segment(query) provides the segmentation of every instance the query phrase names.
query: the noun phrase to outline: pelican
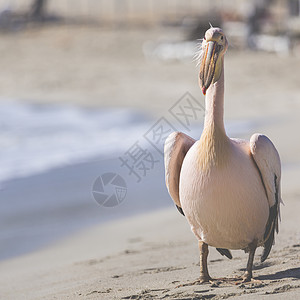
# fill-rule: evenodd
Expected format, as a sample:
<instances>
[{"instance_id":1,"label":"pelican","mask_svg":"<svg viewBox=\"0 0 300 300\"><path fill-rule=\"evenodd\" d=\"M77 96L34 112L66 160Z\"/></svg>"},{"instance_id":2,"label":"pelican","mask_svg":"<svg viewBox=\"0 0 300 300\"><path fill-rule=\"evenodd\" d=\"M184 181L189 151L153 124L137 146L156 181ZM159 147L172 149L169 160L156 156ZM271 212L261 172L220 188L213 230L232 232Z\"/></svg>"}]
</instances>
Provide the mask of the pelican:
<instances>
[{"instance_id":1,"label":"pelican","mask_svg":"<svg viewBox=\"0 0 300 300\"><path fill-rule=\"evenodd\" d=\"M279 154L271 141L267 136L257 133L251 136L250 141L227 137L223 120L224 108L224 56L228 47L228 41L222 29L212 27L206 31L202 42L199 57L200 70L199 75L199 84L205 97L205 106L206 110L203 133L198 141L180 132L174 132L169 135L165 143L164 152L166 185L170 195L178 209L187 219L195 236L198 240L200 255L200 283L211 281L207 266L208 246L215 247L222 254L231 259L232 255L229 249L241 249L249 254L246 272L240 279L243 283L253 281L252 272L253 262L256 248L260 246L264 247L260 262L265 261L269 254L274 241L275 229L278 234L278 220L280 216L279 208L281 201L281 166Z\"/></svg>"}]
</instances>

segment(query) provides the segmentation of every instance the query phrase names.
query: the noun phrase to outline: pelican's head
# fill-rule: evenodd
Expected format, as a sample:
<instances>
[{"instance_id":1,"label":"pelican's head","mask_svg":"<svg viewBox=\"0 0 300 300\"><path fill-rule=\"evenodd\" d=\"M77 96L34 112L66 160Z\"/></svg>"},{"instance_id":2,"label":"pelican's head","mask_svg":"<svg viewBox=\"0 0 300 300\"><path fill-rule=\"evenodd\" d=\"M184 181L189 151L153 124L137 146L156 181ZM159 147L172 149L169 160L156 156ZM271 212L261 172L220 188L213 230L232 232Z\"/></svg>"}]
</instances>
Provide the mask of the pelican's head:
<instances>
[{"instance_id":1,"label":"pelican's head","mask_svg":"<svg viewBox=\"0 0 300 300\"><path fill-rule=\"evenodd\" d=\"M222 70L222 61L225 53L228 47L228 42L225 35L221 29L212 27L206 31L205 36L202 42L198 58L199 58L200 69L199 78L199 83L202 91L204 95L211 84L215 83L220 78Z\"/></svg>"}]
</instances>

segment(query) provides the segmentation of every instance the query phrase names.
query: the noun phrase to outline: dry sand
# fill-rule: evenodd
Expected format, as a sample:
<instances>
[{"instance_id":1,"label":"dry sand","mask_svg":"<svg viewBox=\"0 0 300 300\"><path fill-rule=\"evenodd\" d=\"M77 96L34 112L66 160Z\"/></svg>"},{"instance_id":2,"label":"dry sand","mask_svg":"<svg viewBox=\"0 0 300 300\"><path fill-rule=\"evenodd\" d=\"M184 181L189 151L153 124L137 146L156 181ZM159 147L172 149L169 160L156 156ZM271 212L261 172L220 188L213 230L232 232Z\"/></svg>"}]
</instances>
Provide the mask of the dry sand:
<instances>
[{"instance_id":1,"label":"dry sand","mask_svg":"<svg viewBox=\"0 0 300 300\"><path fill-rule=\"evenodd\" d=\"M261 280L262 284L248 285L210 284L180 287L176 286L195 280L199 273L197 242L190 230L185 218L178 214L175 208L122 220L91 229L43 250L0 263L0 298L5 299L224 299L229 298L266 299L296 299L300 297L300 223L299 219L300 203L299 179L300 175L300 147L299 132L300 91L299 80L300 60L294 57L278 57L261 53L236 52L232 50L226 57L226 119L249 119L264 120L258 128L273 140L279 150L283 164L283 197L285 205L282 209L282 221L276 242L267 261L261 265L257 254L255 261L254 277ZM145 61L140 48L146 39L156 40L162 36L168 37L169 31L152 30L116 31L81 28L52 28L16 34L19 36L1 36L0 85L3 96L38 102L60 102L102 106L127 106L149 110L158 115L165 111L186 91L199 95L196 70L192 63L161 64L154 61ZM241 275L247 263L247 255L240 251L233 251L234 259L228 260L212 249L209 256L209 268L213 278Z\"/></svg>"}]
</instances>

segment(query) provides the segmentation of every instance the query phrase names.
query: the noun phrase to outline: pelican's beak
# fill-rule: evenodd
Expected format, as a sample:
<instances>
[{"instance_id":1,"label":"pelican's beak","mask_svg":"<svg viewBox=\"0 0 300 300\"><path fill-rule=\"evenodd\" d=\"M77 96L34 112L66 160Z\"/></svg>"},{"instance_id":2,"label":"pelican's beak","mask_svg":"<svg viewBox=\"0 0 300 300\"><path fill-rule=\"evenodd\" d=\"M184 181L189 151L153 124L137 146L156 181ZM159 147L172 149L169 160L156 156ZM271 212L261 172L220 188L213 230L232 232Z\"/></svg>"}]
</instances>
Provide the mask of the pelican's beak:
<instances>
[{"instance_id":1,"label":"pelican's beak","mask_svg":"<svg viewBox=\"0 0 300 300\"><path fill-rule=\"evenodd\" d=\"M206 94L206 91L212 83L215 73L216 62L217 62L220 51L220 47L218 46L217 42L213 41L208 41L207 43L202 62L201 61L199 77L200 81L200 86L204 95Z\"/></svg>"}]
</instances>

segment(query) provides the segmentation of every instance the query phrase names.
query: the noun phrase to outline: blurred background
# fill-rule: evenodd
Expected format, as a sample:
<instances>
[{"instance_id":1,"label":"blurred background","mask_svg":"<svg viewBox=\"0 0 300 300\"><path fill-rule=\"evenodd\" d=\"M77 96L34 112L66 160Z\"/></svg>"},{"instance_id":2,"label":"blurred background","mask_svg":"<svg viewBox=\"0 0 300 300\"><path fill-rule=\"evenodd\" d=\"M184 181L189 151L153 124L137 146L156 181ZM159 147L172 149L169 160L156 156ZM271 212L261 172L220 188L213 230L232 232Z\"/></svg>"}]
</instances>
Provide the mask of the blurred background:
<instances>
[{"instance_id":1,"label":"blurred background","mask_svg":"<svg viewBox=\"0 0 300 300\"><path fill-rule=\"evenodd\" d=\"M183 0L171 1L144 0L0 0L0 260L29 252L90 226L118 218L173 205L165 187L162 150L163 141L172 130L180 130L198 139L202 131L204 100L197 83L198 69L193 58L200 40L209 26L222 27L228 38L230 46L225 61L225 112L227 133L231 136L249 138L253 132L264 131L277 145L282 159L284 172L299 173L299 138L295 137L299 124L300 90L300 0L244 0L210 1ZM284 187L288 190L299 194L296 181L289 180ZM185 115L185 123L179 117L179 110Z\"/></svg>"}]
</instances>

